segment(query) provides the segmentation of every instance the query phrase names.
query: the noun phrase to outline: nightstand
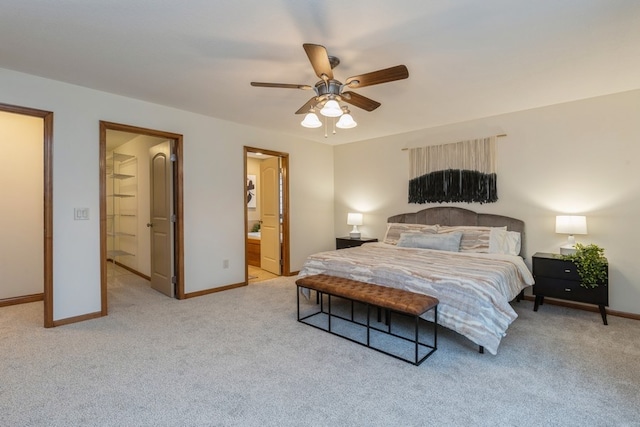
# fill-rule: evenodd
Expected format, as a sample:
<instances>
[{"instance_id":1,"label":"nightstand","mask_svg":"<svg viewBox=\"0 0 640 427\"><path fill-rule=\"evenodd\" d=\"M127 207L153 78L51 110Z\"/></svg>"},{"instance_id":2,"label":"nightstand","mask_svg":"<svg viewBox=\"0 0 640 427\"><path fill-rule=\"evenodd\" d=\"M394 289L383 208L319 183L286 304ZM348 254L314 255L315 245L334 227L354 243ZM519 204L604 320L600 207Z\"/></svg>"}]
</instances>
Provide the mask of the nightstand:
<instances>
[{"instance_id":1,"label":"nightstand","mask_svg":"<svg viewBox=\"0 0 640 427\"><path fill-rule=\"evenodd\" d=\"M562 255L549 253L535 253L532 258L532 268L535 281L532 292L535 296L534 311L538 310L539 305L543 304L545 295L547 297L598 305L604 325L607 325L606 310L604 306L608 306L608 279L595 288L586 288L580 285L580 278L577 271L576 266L573 262L563 260Z\"/></svg>"},{"instance_id":2,"label":"nightstand","mask_svg":"<svg viewBox=\"0 0 640 427\"><path fill-rule=\"evenodd\" d=\"M348 237L342 237L336 238L336 249L343 249L347 248L360 246L365 243L373 242L377 242L379 240L376 238L369 238L365 237L357 238L353 238L346 236Z\"/></svg>"}]
</instances>

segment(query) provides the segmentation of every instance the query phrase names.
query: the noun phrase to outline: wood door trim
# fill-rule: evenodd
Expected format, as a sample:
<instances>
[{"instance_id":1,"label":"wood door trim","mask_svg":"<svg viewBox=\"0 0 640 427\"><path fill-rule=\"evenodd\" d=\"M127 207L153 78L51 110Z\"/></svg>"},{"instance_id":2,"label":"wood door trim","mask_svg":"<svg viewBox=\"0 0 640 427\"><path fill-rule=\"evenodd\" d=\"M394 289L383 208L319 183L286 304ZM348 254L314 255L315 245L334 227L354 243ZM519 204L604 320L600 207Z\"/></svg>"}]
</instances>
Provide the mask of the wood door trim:
<instances>
[{"instance_id":1,"label":"wood door trim","mask_svg":"<svg viewBox=\"0 0 640 427\"><path fill-rule=\"evenodd\" d=\"M52 171L53 167L53 112L42 110L18 106L0 103L0 111L36 117L43 119L43 174L44 192L43 196L44 202L44 228L43 239L44 261L44 287L43 291L44 309L44 327L54 327L53 312L53 175Z\"/></svg>"},{"instance_id":2,"label":"wood door trim","mask_svg":"<svg viewBox=\"0 0 640 427\"><path fill-rule=\"evenodd\" d=\"M243 160L244 167L243 186L246 186L247 168L247 153L261 153L272 156L276 156L280 158L283 177L283 188L282 192L283 202L283 229L282 252L282 263L281 276L291 276L290 265L290 207L289 202L290 198L289 187L289 155L288 153L253 147L248 146L244 146L244 162ZM245 256L248 252L248 246L246 237L248 232L247 196L247 192L244 190L245 198L244 202ZM248 270L245 259L245 282L248 283Z\"/></svg>"},{"instance_id":3,"label":"wood door trim","mask_svg":"<svg viewBox=\"0 0 640 427\"><path fill-rule=\"evenodd\" d=\"M100 258L101 284L101 317L108 314L107 299L107 244L106 231L107 227L106 208L106 130L113 130L169 139L175 142L175 153L177 158L173 169L174 179L174 202L176 218L174 239L175 243L174 248L176 284L176 298L185 299L184 274L184 247L183 170L183 135L174 133L104 121L100 121L99 161L100 177Z\"/></svg>"}]
</instances>

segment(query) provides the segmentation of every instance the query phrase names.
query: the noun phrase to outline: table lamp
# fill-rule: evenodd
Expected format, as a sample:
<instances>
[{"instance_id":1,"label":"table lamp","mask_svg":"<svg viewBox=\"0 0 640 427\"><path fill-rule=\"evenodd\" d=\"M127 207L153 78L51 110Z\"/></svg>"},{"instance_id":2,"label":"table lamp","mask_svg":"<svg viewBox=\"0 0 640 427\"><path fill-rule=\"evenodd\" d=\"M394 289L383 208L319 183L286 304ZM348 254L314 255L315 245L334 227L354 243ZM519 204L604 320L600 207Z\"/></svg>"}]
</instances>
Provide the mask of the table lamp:
<instances>
[{"instance_id":1,"label":"table lamp","mask_svg":"<svg viewBox=\"0 0 640 427\"><path fill-rule=\"evenodd\" d=\"M561 254L566 255L575 253L575 239L574 235L577 234L583 235L587 234L587 225L585 216L572 216L562 215L560 216L556 216L556 228L555 232L559 234L568 234L568 239L566 244L561 246L560 249Z\"/></svg>"},{"instance_id":2,"label":"table lamp","mask_svg":"<svg viewBox=\"0 0 640 427\"><path fill-rule=\"evenodd\" d=\"M353 228L349 234L350 238L359 239L361 236L361 234L357 227L359 225L363 224L363 213L348 213L347 224L353 226Z\"/></svg>"}]
</instances>

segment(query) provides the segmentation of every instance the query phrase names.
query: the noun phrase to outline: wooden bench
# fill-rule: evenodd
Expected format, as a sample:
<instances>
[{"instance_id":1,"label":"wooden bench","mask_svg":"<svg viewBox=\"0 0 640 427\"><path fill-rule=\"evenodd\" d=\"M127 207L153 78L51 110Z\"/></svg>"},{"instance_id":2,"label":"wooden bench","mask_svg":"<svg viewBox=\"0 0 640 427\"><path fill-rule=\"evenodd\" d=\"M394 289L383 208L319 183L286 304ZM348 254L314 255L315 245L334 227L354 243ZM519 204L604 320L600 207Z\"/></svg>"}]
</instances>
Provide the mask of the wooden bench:
<instances>
[{"instance_id":1,"label":"wooden bench","mask_svg":"<svg viewBox=\"0 0 640 427\"><path fill-rule=\"evenodd\" d=\"M362 282L350 279L320 274L300 278L296 281L297 289L297 313L298 321L339 336L404 361L419 365L437 349L437 307L439 302L437 298L404 290ZM414 358L409 358L372 345L371 340L371 334L372 330L410 342L414 345ZM342 319L353 324L366 327L366 341L359 341L342 334L335 332L332 328L332 322L334 318ZM396 313L413 318L415 325L414 336L410 338L392 332L390 313ZM300 287L316 291L320 297L320 309L302 317L300 311ZM433 335L433 345L421 342L419 338L420 316L430 310L434 310ZM351 316L347 317L332 312L331 297L337 297L351 301ZM371 324L371 307L382 308L389 314L386 320L386 329L382 329ZM361 303L366 305L366 323L354 320L353 302ZM327 319L327 328L311 322L311 318L324 315ZM327 309L325 312L323 295L327 296Z\"/></svg>"}]
</instances>

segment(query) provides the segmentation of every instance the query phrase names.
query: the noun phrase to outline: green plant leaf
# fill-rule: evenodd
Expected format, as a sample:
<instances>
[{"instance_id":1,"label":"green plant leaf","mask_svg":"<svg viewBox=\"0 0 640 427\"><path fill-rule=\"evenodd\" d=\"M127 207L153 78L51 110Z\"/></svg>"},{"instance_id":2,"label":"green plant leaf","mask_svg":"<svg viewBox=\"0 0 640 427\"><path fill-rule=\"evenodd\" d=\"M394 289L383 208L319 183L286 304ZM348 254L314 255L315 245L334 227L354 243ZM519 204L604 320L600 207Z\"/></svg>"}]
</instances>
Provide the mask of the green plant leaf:
<instances>
[{"instance_id":1,"label":"green plant leaf","mask_svg":"<svg viewBox=\"0 0 640 427\"><path fill-rule=\"evenodd\" d=\"M594 244L584 245L578 243L575 246L577 251L573 254L565 255L561 259L571 261L575 264L581 280L581 286L588 288L595 288L602 284L606 283L608 271L608 262L604 254L604 249Z\"/></svg>"}]
</instances>

